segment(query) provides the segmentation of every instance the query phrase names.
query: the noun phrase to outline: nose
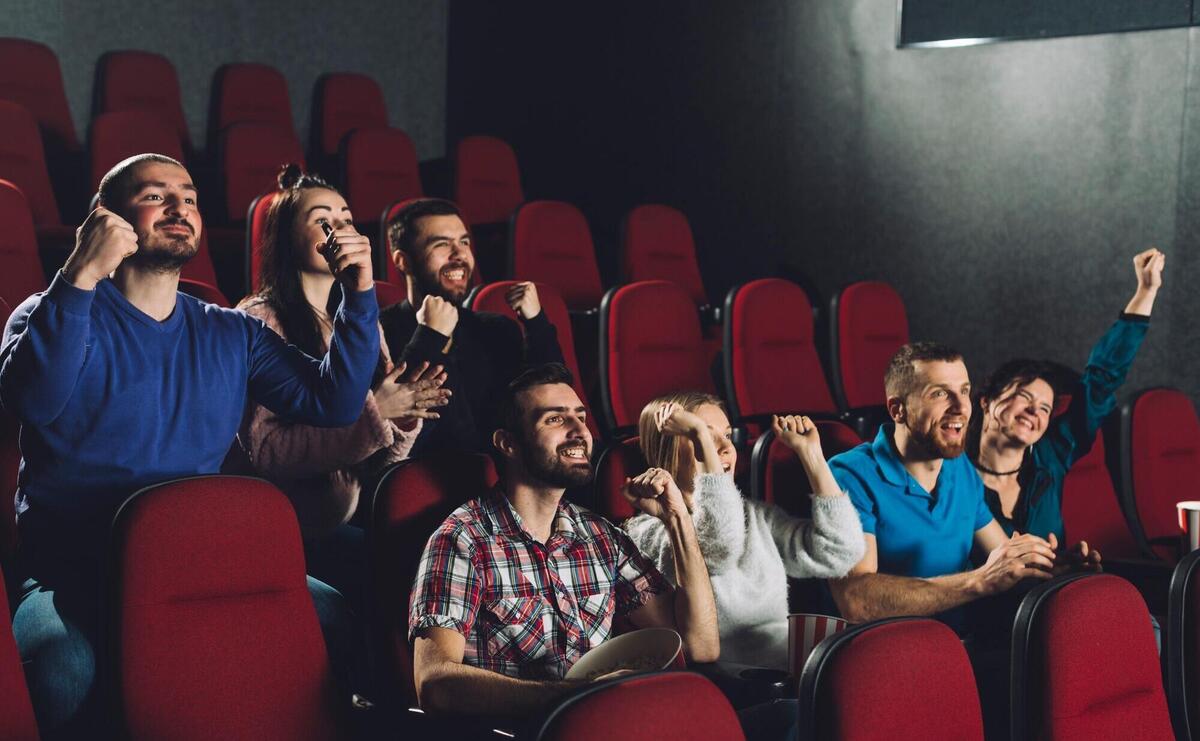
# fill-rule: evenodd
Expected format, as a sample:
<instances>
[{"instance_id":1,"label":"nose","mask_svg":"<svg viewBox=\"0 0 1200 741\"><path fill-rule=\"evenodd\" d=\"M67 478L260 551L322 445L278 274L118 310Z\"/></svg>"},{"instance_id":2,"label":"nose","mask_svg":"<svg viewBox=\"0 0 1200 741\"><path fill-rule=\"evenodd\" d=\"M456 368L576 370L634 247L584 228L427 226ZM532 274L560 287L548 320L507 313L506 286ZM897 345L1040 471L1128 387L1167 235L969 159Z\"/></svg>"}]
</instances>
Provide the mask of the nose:
<instances>
[{"instance_id":1,"label":"nose","mask_svg":"<svg viewBox=\"0 0 1200 741\"><path fill-rule=\"evenodd\" d=\"M951 393L949 396L949 411L961 414L965 408L969 408L970 403L968 395L961 393Z\"/></svg>"}]
</instances>

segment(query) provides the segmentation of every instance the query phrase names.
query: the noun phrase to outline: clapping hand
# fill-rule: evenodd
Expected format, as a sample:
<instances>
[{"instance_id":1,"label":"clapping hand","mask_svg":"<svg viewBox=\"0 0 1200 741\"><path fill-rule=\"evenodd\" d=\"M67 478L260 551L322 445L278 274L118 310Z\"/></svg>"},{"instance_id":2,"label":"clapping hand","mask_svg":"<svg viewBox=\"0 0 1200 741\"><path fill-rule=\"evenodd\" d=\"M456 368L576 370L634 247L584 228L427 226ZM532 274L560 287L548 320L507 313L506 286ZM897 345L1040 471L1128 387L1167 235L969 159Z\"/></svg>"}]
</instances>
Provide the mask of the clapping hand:
<instances>
[{"instance_id":1,"label":"clapping hand","mask_svg":"<svg viewBox=\"0 0 1200 741\"><path fill-rule=\"evenodd\" d=\"M1065 549L1056 560L1053 571L1055 575L1072 572L1085 571L1100 573L1102 569L1100 551L1088 547L1087 541L1079 541L1069 548ZM1048 537L1048 541L1052 548L1058 549L1057 537L1052 532Z\"/></svg>"},{"instance_id":2,"label":"clapping hand","mask_svg":"<svg viewBox=\"0 0 1200 741\"><path fill-rule=\"evenodd\" d=\"M452 392L442 387L448 375L441 365L431 367L428 362L424 362L405 377L406 363L402 362L385 376L373 391L377 407L381 416L406 426L416 419L436 419L440 416L435 408L447 405Z\"/></svg>"}]
</instances>

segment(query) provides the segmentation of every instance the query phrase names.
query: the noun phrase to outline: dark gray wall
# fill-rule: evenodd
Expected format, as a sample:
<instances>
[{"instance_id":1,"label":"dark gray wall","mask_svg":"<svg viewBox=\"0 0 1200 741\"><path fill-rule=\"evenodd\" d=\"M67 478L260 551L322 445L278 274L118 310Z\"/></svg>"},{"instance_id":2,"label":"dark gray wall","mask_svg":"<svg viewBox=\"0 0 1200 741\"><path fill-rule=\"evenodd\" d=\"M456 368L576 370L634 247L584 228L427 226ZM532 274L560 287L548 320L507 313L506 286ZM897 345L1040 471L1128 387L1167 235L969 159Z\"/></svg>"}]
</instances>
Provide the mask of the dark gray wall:
<instances>
[{"instance_id":1,"label":"dark gray wall","mask_svg":"<svg viewBox=\"0 0 1200 741\"><path fill-rule=\"evenodd\" d=\"M715 297L740 280L777 273L785 262L802 270L825 297L846 281L875 278L893 282L907 302L914 337L941 339L962 347L976 376L1011 355L1045 356L1080 368L1090 346L1125 304L1135 286L1130 258L1151 244L1168 252L1168 271L1149 339L1125 389L1154 384L1178 385L1200 399L1200 255L1195 244L1200 236L1200 137L1191 132L1200 124L1200 37L1186 29L1008 43L959 49L896 50L894 3L877 0L664 4L619 2L587 17L557 15L550 3L519 13L457 0L452 4L449 129L453 135L488 129L514 140L531 196L574 199L589 213L611 267L611 241L619 215L639 201L660 200L682 207L693 221L707 284ZM462 34L486 26L467 51L458 45Z\"/></svg>"},{"instance_id":2,"label":"dark gray wall","mask_svg":"<svg viewBox=\"0 0 1200 741\"><path fill-rule=\"evenodd\" d=\"M59 55L72 112L81 137L86 135L86 123L90 115L95 63L102 53L115 49L142 49L164 54L174 62L179 74L185 111L195 144L204 146L210 90L214 71L222 64L240 60L275 65L287 77L297 131L307 148L310 102L315 81L322 72L349 71L371 74L384 89L391 124L408 131L422 160L444 154L444 127L448 0L408 0L400 2L293 0L284 4L237 0L149 5L128 0L19 0L5 5L0 35L28 38L48 44Z\"/></svg>"}]
</instances>

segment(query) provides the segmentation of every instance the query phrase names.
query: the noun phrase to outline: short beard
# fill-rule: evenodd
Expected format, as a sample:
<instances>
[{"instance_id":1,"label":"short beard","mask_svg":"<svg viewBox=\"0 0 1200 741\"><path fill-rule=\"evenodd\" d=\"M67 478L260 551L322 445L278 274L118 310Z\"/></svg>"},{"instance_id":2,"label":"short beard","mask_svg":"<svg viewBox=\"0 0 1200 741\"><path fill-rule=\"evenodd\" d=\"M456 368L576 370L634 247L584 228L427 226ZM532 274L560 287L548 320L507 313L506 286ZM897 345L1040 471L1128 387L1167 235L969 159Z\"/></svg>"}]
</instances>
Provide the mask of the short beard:
<instances>
[{"instance_id":1,"label":"short beard","mask_svg":"<svg viewBox=\"0 0 1200 741\"><path fill-rule=\"evenodd\" d=\"M178 273L184 265L194 257L198 250L198 244L179 238L161 240L145 235L139 235L139 248L134 254L126 258L125 262L145 272L158 273Z\"/></svg>"},{"instance_id":2,"label":"short beard","mask_svg":"<svg viewBox=\"0 0 1200 741\"><path fill-rule=\"evenodd\" d=\"M442 298L460 309L470 291L471 279L473 275L473 269L467 277L466 288L462 291L457 293L448 291L442 286L437 272L430 272L422 266L417 279L418 286L424 295L435 296Z\"/></svg>"},{"instance_id":3,"label":"short beard","mask_svg":"<svg viewBox=\"0 0 1200 741\"><path fill-rule=\"evenodd\" d=\"M964 441L956 444L947 443L938 439L936 430L929 432L920 431L909 429L909 436L930 459L954 459L964 452Z\"/></svg>"},{"instance_id":4,"label":"short beard","mask_svg":"<svg viewBox=\"0 0 1200 741\"><path fill-rule=\"evenodd\" d=\"M592 480L594 473L591 461L587 462L586 468L582 466L569 466L560 460L557 449L548 456L543 456L531 445L524 441L521 447L521 459L527 475L540 482L556 488L570 488L585 485Z\"/></svg>"}]
</instances>

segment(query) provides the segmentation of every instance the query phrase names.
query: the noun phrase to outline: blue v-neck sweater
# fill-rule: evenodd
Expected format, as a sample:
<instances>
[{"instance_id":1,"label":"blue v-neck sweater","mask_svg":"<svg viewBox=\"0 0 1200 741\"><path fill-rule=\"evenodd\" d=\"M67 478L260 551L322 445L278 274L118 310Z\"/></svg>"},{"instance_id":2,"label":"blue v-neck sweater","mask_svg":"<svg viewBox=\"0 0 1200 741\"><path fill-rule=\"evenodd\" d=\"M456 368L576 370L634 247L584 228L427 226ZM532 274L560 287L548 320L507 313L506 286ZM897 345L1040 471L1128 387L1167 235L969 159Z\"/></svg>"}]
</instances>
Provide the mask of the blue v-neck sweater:
<instances>
[{"instance_id":1,"label":"blue v-neck sweater","mask_svg":"<svg viewBox=\"0 0 1200 741\"><path fill-rule=\"evenodd\" d=\"M288 345L258 319L178 293L175 309L165 321L158 322L132 305L108 279L91 292L74 287L59 273L46 292L30 297L15 310L5 329L0 355L0 402L22 422L18 511L34 506L71 521L107 521L126 496L141 487L177 477L217 473L235 437L248 399L305 424L335 427L353 423L361 411L380 352L375 291L349 292L337 313L329 353L319 361Z\"/></svg>"}]
</instances>

